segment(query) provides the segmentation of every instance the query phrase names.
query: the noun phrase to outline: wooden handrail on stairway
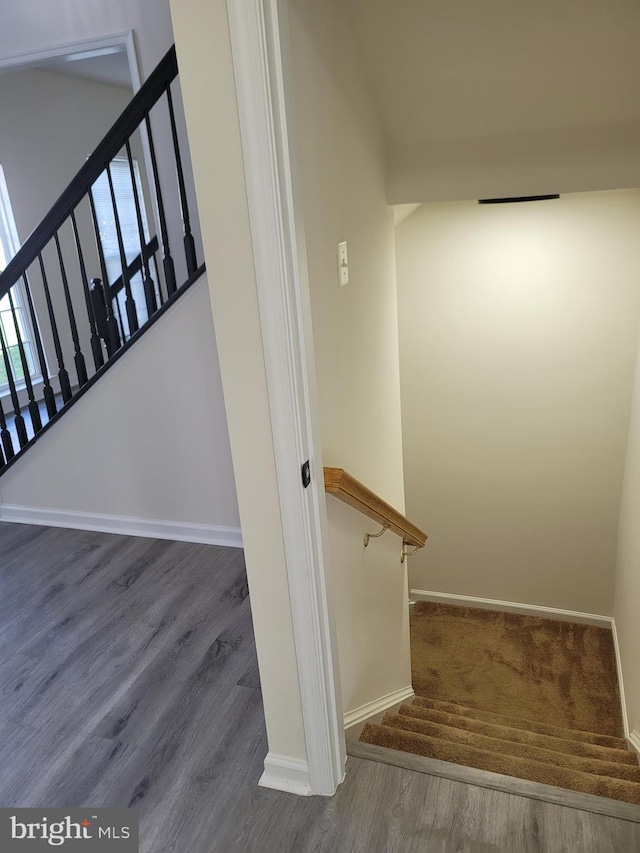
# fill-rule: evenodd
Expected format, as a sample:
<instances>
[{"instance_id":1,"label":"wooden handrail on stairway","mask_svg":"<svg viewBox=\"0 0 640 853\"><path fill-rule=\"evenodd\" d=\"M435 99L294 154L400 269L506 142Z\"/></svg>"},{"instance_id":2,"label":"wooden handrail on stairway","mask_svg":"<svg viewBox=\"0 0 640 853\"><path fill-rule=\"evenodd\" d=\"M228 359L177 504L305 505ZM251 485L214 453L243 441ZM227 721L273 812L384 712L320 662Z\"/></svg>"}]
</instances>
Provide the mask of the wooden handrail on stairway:
<instances>
[{"instance_id":1,"label":"wooden handrail on stairway","mask_svg":"<svg viewBox=\"0 0 640 853\"><path fill-rule=\"evenodd\" d=\"M324 467L325 491L351 506L370 518L378 522L402 537L403 542L419 548L425 545L428 535L411 522L402 514L341 468Z\"/></svg>"}]
</instances>

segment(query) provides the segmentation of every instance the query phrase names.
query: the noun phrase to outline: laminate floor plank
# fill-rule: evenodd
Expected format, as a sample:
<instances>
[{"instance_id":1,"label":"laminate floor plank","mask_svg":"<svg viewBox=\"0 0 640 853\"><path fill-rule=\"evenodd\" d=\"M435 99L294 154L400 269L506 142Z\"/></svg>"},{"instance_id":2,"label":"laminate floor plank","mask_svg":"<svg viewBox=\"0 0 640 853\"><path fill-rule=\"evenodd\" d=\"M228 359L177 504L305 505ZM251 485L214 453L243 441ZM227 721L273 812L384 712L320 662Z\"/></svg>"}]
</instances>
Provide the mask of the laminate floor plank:
<instances>
[{"instance_id":1,"label":"laminate floor plank","mask_svg":"<svg viewBox=\"0 0 640 853\"><path fill-rule=\"evenodd\" d=\"M3 602L0 608L0 618L2 622L2 639L19 647L35 642L63 620L78 599L68 579L73 578L76 587L81 586L92 572L97 572L103 579L103 595L111 599L124 592L116 586L110 587L120 570L123 561L130 556L133 562L137 556L131 552L140 540L111 536L96 548L74 547L66 535L62 543L62 556L58 550L51 552L46 539L39 540L34 564L25 562L22 568L3 562L2 568L3 584ZM96 602L95 591L89 588L84 599L92 607ZM94 609L94 619L102 612ZM32 546L27 546L25 550L32 552ZM104 596L99 601L104 607ZM65 555L67 547L73 548ZM38 631L33 630L37 624Z\"/></svg>"},{"instance_id":2,"label":"laminate floor plank","mask_svg":"<svg viewBox=\"0 0 640 853\"><path fill-rule=\"evenodd\" d=\"M640 853L640 824L358 758L348 758L346 779L333 798L299 797L258 787L267 747L260 688L242 552L235 549L14 524L0 523L0 806L136 806L140 811L142 853L483 853Z\"/></svg>"},{"instance_id":3,"label":"laminate floor plank","mask_svg":"<svg viewBox=\"0 0 640 853\"><path fill-rule=\"evenodd\" d=\"M148 737L156 741L158 728L164 738L176 731L183 731L196 717L202 705L205 715L211 716L210 703L218 705L217 719L223 720L222 710L229 692L226 688L218 695L218 684L224 681L219 677L221 668L229 667L233 673L242 671L246 665L246 656L240 645L244 636L238 631L247 625L248 601L246 606L219 618L219 624L215 630L206 618L180 636L174 634L174 641L164 655L158 656L132 681L128 690L104 717L94 731L101 737L124 739L141 745Z\"/></svg>"},{"instance_id":4,"label":"laminate floor plank","mask_svg":"<svg viewBox=\"0 0 640 853\"><path fill-rule=\"evenodd\" d=\"M104 570L86 583L75 587L66 585L63 591L40 617L41 629L19 648L23 653L37 657L53 641L75 644L78 637L89 633L100 634L129 617L153 626L164 625L183 619L194 619L195 615L214 609L216 591L210 585L211 562L204 568L186 557L183 566L189 567L181 573L176 567L174 553L170 551L144 567L145 571L129 583L131 575L115 577ZM223 563L215 573L222 583L231 575L235 584L245 583L242 563ZM100 600L100 608L95 608L96 600Z\"/></svg>"},{"instance_id":5,"label":"laminate floor plank","mask_svg":"<svg viewBox=\"0 0 640 853\"><path fill-rule=\"evenodd\" d=\"M39 723L49 726L71 719L78 726L78 712L85 716L101 701L103 692L115 695L114 686L123 682L132 663L156 640L155 646L161 645L152 628L144 623L130 620L125 625L121 619L117 630L89 636L72 650L61 645L59 658L53 662L47 654L35 659L23 656L22 663L0 689L0 702L5 713L27 725Z\"/></svg>"}]
</instances>

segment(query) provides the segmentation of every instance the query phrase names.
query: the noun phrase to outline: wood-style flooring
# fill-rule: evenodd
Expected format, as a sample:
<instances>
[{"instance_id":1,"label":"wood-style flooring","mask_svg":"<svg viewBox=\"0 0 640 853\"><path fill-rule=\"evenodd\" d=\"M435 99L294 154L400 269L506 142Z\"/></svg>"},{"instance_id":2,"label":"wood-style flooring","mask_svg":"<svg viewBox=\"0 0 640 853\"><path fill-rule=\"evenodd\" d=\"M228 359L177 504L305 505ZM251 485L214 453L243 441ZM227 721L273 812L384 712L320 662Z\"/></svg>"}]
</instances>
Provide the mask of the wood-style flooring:
<instances>
[{"instance_id":1,"label":"wood-style flooring","mask_svg":"<svg viewBox=\"0 0 640 853\"><path fill-rule=\"evenodd\" d=\"M333 798L302 798L256 787L267 747L242 551L231 549L0 522L0 806L136 806L140 812L142 853L276 853L414 853L640 853L640 825L353 757L348 759L346 780Z\"/></svg>"}]
</instances>

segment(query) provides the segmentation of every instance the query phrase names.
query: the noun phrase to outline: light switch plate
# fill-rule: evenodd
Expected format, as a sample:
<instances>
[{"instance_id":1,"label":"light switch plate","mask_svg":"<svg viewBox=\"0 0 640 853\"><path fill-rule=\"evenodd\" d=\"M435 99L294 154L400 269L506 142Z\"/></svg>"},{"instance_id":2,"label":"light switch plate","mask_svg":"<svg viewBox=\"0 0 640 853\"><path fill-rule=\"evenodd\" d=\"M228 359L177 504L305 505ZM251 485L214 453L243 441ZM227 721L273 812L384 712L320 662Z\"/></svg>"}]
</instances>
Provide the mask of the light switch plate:
<instances>
[{"instance_id":1,"label":"light switch plate","mask_svg":"<svg viewBox=\"0 0 640 853\"><path fill-rule=\"evenodd\" d=\"M343 241L338 244L338 263L339 281L340 287L346 285L349 281L347 246L347 242Z\"/></svg>"}]
</instances>

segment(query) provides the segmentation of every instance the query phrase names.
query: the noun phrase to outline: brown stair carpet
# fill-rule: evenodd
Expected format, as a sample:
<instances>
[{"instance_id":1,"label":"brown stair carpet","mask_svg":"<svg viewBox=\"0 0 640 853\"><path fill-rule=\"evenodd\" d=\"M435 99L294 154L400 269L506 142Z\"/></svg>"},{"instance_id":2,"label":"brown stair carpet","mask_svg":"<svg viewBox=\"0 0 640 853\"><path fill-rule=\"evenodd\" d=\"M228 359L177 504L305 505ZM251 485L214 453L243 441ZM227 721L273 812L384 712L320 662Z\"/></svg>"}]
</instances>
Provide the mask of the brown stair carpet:
<instances>
[{"instance_id":1,"label":"brown stair carpet","mask_svg":"<svg viewBox=\"0 0 640 853\"><path fill-rule=\"evenodd\" d=\"M552 736L538 733L530 730L489 723L466 715L459 715L424 707L415 703L411 705L402 705L398 713L448 726L452 726L496 738L540 746L560 752L586 757L598 758L607 761L613 760L631 764L638 764L634 753L627 750L626 743L622 740L618 741L619 746L610 748L575 739L574 733L570 730L556 729L556 732L566 732L565 736L558 735Z\"/></svg>"},{"instance_id":2,"label":"brown stair carpet","mask_svg":"<svg viewBox=\"0 0 640 853\"><path fill-rule=\"evenodd\" d=\"M462 745L469 746L495 753L526 758L567 768L571 768L587 773L612 776L640 783L640 766L637 762L630 764L626 761L618 763L613 755L607 760L577 756L573 754L557 752L544 746L520 743L470 732L451 726L447 726L422 720L411 716L396 714L386 714L381 723L382 725Z\"/></svg>"},{"instance_id":3,"label":"brown stair carpet","mask_svg":"<svg viewBox=\"0 0 640 853\"><path fill-rule=\"evenodd\" d=\"M403 705L397 713L387 713L380 724L366 724L360 738L364 742L515 777L640 805L640 767L636 753L630 750L624 738L611 633L607 629L505 613L421 602L415 606L412 616L413 683L417 695L412 705Z\"/></svg>"},{"instance_id":4,"label":"brown stair carpet","mask_svg":"<svg viewBox=\"0 0 640 853\"><path fill-rule=\"evenodd\" d=\"M412 681L416 695L438 699L537 722L619 737L623 734L612 633L606 628L522 615L428 602L418 602L412 609L411 624Z\"/></svg>"},{"instance_id":5,"label":"brown stair carpet","mask_svg":"<svg viewBox=\"0 0 640 853\"><path fill-rule=\"evenodd\" d=\"M616 748L626 748L627 744L623 737L616 737L570 728L561 727L528 719L523 719L515 717L463 706L455 703L447 703L418 696L413 700L416 706L428 709L442 709L458 715L474 718L478 720L514 728L526 729L531 732L558 737L566 737L569 732L580 735L580 739L587 743Z\"/></svg>"}]
</instances>

